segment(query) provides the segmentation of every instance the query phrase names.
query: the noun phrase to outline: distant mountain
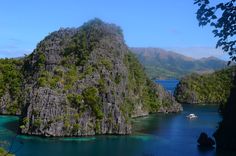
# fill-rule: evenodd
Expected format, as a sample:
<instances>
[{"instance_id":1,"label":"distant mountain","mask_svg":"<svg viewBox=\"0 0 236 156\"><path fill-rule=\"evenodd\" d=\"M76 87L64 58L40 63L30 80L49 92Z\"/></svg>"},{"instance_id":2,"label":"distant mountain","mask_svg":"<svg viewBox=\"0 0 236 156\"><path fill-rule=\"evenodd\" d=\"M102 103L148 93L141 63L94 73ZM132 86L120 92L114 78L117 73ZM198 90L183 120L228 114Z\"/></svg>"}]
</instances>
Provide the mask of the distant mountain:
<instances>
[{"instance_id":1,"label":"distant mountain","mask_svg":"<svg viewBox=\"0 0 236 156\"><path fill-rule=\"evenodd\" d=\"M155 48L130 48L130 49L137 57L144 66L147 74L151 79L163 79L176 78L178 79L188 74L193 73L208 73L226 67L227 62L226 62L215 57L210 57L206 58L196 59L179 54L175 52L169 51L163 50L165 49Z\"/></svg>"}]
</instances>

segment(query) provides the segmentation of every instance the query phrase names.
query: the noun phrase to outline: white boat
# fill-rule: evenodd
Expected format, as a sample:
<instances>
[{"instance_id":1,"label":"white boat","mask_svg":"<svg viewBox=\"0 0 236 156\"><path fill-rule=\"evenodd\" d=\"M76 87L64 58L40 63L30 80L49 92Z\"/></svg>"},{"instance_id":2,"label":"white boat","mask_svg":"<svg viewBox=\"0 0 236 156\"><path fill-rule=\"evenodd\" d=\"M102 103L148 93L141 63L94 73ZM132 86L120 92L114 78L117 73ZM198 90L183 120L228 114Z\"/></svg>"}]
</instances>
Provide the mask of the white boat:
<instances>
[{"instance_id":1,"label":"white boat","mask_svg":"<svg viewBox=\"0 0 236 156\"><path fill-rule=\"evenodd\" d=\"M187 118L192 119L196 118L198 117L194 114L190 114L186 116Z\"/></svg>"}]
</instances>

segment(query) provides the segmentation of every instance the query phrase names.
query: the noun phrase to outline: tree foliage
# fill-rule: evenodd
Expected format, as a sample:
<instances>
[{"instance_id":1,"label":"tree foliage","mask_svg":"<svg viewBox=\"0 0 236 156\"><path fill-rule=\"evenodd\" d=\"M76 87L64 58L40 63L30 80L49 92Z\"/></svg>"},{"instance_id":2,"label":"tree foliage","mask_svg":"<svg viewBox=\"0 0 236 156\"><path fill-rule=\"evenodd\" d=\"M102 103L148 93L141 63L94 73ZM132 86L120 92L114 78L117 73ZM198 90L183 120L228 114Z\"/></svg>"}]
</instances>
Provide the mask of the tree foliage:
<instances>
[{"instance_id":1,"label":"tree foliage","mask_svg":"<svg viewBox=\"0 0 236 156\"><path fill-rule=\"evenodd\" d=\"M230 94L230 89L234 86L233 83L233 74L236 68L235 66L229 68L214 72L215 73L207 74L201 74L203 75L193 74L188 76L182 79L181 80L177 87L175 91L175 96L177 100L178 101L182 103L203 103L224 104L224 106L227 100L227 99Z\"/></svg>"},{"instance_id":2,"label":"tree foliage","mask_svg":"<svg viewBox=\"0 0 236 156\"><path fill-rule=\"evenodd\" d=\"M231 60L235 62L236 60L236 40L235 36L236 32L236 8L235 4L236 0L229 0L228 2L216 4L215 6L210 6L210 4L209 0L195 0L194 4L198 4L199 8L197 12L197 18L199 22L199 26L204 26L208 24L213 27L213 31L214 36L218 38L218 41L216 45L216 48L220 47L226 52L230 55Z\"/></svg>"},{"instance_id":3,"label":"tree foliage","mask_svg":"<svg viewBox=\"0 0 236 156\"><path fill-rule=\"evenodd\" d=\"M146 75L142 66L138 61L134 54L130 52L125 55L124 61L126 65L128 68L128 90L130 95L134 95L131 98L130 96L128 101L127 99L124 106L126 107L125 109L121 108L121 110L125 110L123 112L130 114L134 109L135 104L139 102L140 102L139 99L134 98L137 97L141 97L141 99L144 105L144 108L150 111L150 112L154 112L158 110L159 109L159 105L158 98L156 94L156 91L152 81L149 80Z\"/></svg>"},{"instance_id":4,"label":"tree foliage","mask_svg":"<svg viewBox=\"0 0 236 156\"><path fill-rule=\"evenodd\" d=\"M83 97L85 104L89 105L92 109L92 110L95 114L95 115L98 119L102 119L103 118L103 114L101 106L101 100L99 96L99 92L97 88L95 87L89 87L85 89L82 94L83 96Z\"/></svg>"},{"instance_id":5,"label":"tree foliage","mask_svg":"<svg viewBox=\"0 0 236 156\"><path fill-rule=\"evenodd\" d=\"M0 156L14 156L14 155L6 151L4 148L0 147Z\"/></svg>"},{"instance_id":6,"label":"tree foliage","mask_svg":"<svg viewBox=\"0 0 236 156\"><path fill-rule=\"evenodd\" d=\"M22 63L20 60L8 59L0 59L0 97L3 95L6 90L9 90L10 94L14 97L15 97L19 94L20 90L20 86L22 78L22 76L20 72L19 65L20 67Z\"/></svg>"}]
</instances>

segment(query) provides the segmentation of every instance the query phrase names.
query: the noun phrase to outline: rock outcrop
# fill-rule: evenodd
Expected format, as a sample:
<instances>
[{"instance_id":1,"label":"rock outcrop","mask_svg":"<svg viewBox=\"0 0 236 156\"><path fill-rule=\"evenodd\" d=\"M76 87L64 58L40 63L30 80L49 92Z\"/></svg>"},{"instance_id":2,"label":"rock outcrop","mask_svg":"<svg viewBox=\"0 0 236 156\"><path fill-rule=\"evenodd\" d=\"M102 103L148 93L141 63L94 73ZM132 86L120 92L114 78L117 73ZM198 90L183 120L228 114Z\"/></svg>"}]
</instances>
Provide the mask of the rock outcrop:
<instances>
[{"instance_id":1,"label":"rock outcrop","mask_svg":"<svg viewBox=\"0 0 236 156\"><path fill-rule=\"evenodd\" d=\"M236 66L234 66L209 74L201 74L203 75L194 74L187 76L180 80L180 81L176 88L174 95L175 96L177 101L183 103L189 103L196 104L200 103L207 104L219 104L223 105L225 104L230 93L230 89L234 86L233 83L233 73L236 68Z\"/></svg>"},{"instance_id":2,"label":"rock outcrop","mask_svg":"<svg viewBox=\"0 0 236 156\"><path fill-rule=\"evenodd\" d=\"M177 112L179 111L183 111L183 109L181 105L177 102L176 102L174 97L171 93L166 91L161 85L157 84L152 84L155 85L156 92L157 96L162 102L162 103L158 111L158 112L171 113Z\"/></svg>"},{"instance_id":3,"label":"rock outcrop","mask_svg":"<svg viewBox=\"0 0 236 156\"><path fill-rule=\"evenodd\" d=\"M209 149L213 148L214 144L215 146L215 141L211 138L204 132L202 132L199 137L197 141L198 142L198 146L202 148L206 148L207 149L208 148Z\"/></svg>"},{"instance_id":4,"label":"rock outcrop","mask_svg":"<svg viewBox=\"0 0 236 156\"><path fill-rule=\"evenodd\" d=\"M72 28L62 29L52 33L39 43L33 53L26 57L22 68L23 74L23 82L21 88L22 104L21 133L30 135L53 136L82 136L100 134L127 134L131 133L131 117L141 116L156 112L178 112L182 110L181 105L177 103L171 95L165 92L165 90L148 79L140 64L125 44L122 32L120 28L112 24L107 24L97 18L88 22L78 28Z\"/></svg>"}]
</instances>

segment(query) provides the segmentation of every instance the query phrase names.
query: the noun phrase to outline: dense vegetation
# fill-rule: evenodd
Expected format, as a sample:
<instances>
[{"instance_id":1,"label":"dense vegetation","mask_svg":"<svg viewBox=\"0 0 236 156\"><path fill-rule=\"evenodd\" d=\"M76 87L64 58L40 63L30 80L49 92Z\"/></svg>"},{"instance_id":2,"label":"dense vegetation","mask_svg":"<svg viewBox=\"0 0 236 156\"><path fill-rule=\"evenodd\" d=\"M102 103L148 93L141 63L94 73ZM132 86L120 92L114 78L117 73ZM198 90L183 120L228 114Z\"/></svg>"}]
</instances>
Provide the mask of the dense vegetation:
<instances>
[{"instance_id":1,"label":"dense vegetation","mask_svg":"<svg viewBox=\"0 0 236 156\"><path fill-rule=\"evenodd\" d=\"M13 154L9 153L4 149L0 147L0 156L15 156Z\"/></svg>"},{"instance_id":2,"label":"dense vegetation","mask_svg":"<svg viewBox=\"0 0 236 156\"><path fill-rule=\"evenodd\" d=\"M132 53L130 51L129 53L125 55L124 61L126 65L128 68L128 91L131 96L130 97L125 99L125 102L121 109L124 115L125 113L126 117L126 120L129 120L132 115L136 105L142 101L138 100L142 100L143 105L144 103L143 109L147 111L150 111L153 106L153 109L159 109L157 108L159 104L157 101L157 98L155 92L155 90L150 88L151 87L148 83L149 81L146 76L144 72L143 68ZM138 97L142 97L141 99ZM152 90L153 92L150 91Z\"/></svg>"},{"instance_id":3,"label":"dense vegetation","mask_svg":"<svg viewBox=\"0 0 236 156\"><path fill-rule=\"evenodd\" d=\"M131 53L126 54L125 57L125 63L127 64L129 72L128 77L129 81L128 90L132 92L136 95L138 95L141 97L142 103L146 104L144 105L145 109L152 112L153 111L154 112L158 110L161 104L161 101L158 101L155 88L152 85L153 81L152 83L147 77L142 66L135 57L135 55L130 52ZM130 104L130 106L125 106L128 108L132 108L135 103L131 104L133 103L128 102L130 100L127 100L127 105L128 104ZM132 99L132 96L129 98ZM128 111L131 112L133 111Z\"/></svg>"},{"instance_id":4,"label":"dense vegetation","mask_svg":"<svg viewBox=\"0 0 236 156\"><path fill-rule=\"evenodd\" d=\"M233 77L235 70L235 66L218 71L217 71L211 74L204 74L200 75L196 74L193 74L182 79L179 83L176 89L175 94L176 99L180 102L189 103L215 103L222 104L226 103L228 96L229 98L230 90L233 86Z\"/></svg>"},{"instance_id":5,"label":"dense vegetation","mask_svg":"<svg viewBox=\"0 0 236 156\"><path fill-rule=\"evenodd\" d=\"M145 71L149 77L149 78L154 79L164 79L175 78L179 79L189 74L194 73L200 73L213 72L214 70L218 70L223 68L226 66L226 62L213 57L206 58L200 59L195 59L173 52L157 48L131 48L131 51L136 54L137 57L141 63L145 68Z\"/></svg>"},{"instance_id":6,"label":"dense vegetation","mask_svg":"<svg viewBox=\"0 0 236 156\"><path fill-rule=\"evenodd\" d=\"M22 80L22 74L21 72L22 60L14 59L0 59L0 99L3 98L7 101L4 105L0 104L6 109L4 109L4 113L9 114L15 114L18 112L20 112L20 99Z\"/></svg>"}]
</instances>

